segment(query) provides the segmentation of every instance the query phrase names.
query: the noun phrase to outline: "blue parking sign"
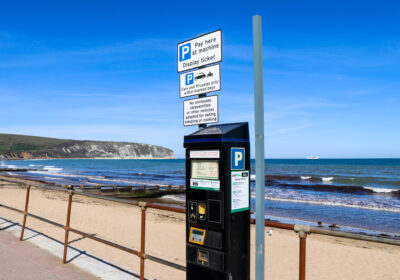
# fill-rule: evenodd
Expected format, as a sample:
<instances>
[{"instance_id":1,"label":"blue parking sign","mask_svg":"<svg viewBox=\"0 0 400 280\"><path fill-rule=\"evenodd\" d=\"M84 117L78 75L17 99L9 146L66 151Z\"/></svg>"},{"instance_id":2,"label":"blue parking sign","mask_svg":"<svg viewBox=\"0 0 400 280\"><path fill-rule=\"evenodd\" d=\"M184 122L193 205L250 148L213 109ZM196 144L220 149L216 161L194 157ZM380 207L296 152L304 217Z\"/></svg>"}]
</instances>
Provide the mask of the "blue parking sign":
<instances>
[{"instance_id":1,"label":"blue parking sign","mask_svg":"<svg viewBox=\"0 0 400 280\"><path fill-rule=\"evenodd\" d=\"M245 148L231 148L231 170L244 170L245 168Z\"/></svg>"},{"instance_id":2,"label":"blue parking sign","mask_svg":"<svg viewBox=\"0 0 400 280\"><path fill-rule=\"evenodd\" d=\"M179 61L184 61L191 58L191 43L187 43L179 47Z\"/></svg>"},{"instance_id":3,"label":"blue parking sign","mask_svg":"<svg viewBox=\"0 0 400 280\"><path fill-rule=\"evenodd\" d=\"M185 77L185 85L189 85L193 84L194 80L194 76L193 71L192 73L186 74Z\"/></svg>"}]
</instances>

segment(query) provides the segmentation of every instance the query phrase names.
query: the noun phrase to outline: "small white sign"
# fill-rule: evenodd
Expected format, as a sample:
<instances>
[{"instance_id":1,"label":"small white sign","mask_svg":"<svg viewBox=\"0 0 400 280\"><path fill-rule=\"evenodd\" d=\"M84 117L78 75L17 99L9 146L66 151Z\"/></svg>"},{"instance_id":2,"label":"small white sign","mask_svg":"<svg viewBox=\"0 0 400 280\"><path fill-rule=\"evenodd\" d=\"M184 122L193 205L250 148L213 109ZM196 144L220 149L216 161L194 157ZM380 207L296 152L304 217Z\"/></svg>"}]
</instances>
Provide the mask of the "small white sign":
<instances>
[{"instance_id":1,"label":"small white sign","mask_svg":"<svg viewBox=\"0 0 400 280\"><path fill-rule=\"evenodd\" d=\"M177 47L177 52L178 56L177 63L178 72L188 71L189 70L206 65L221 62L222 60L222 30L218 30L195 38L178 44Z\"/></svg>"},{"instance_id":2,"label":"small white sign","mask_svg":"<svg viewBox=\"0 0 400 280\"><path fill-rule=\"evenodd\" d=\"M190 150L190 158L220 158L220 151L218 150Z\"/></svg>"},{"instance_id":3,"label":"small white sign","mask_svg":"<svg viewBox=\"0 0 400 280\"><path fill-rule=\"evenodd\" d=\"M194 71L182 74L180 74L180 97L182 98L191 96L196 95L204 94L217 91L221 90L220 68L220 64L216 65Z\"/></svg>"},{"instance_id":4,"label":"small white sign","mask_svg":"<svg viewBox=\"0 0 400 280\"><path fill-rule=\"evenodd\" d=\"M236 212L249 210L249 171L232 171L231 174L231 211L232 213Z\"/></svg>"},{"instance_id":5,"label":"small white sign","mask_svg":"<svg viewBox=\"0 0 400 280\"><path fill-rule=\"evenodd\" d=\"M194 99L184 100L184 126L196 125L203 124L214 123L218 122L218 95Z\"/></svg>"},{"instance_id":6,"label":"small white sign","mask_svg":"<svg viewBox=\"0 0 400 280\"><path fill-rule=\"evenodd\" d=\"M194 189L217 190L216 191L220 190L220 181L218 180L214 180L196 179L190 179L190 187Z\"/></svg>"}]
</instances>

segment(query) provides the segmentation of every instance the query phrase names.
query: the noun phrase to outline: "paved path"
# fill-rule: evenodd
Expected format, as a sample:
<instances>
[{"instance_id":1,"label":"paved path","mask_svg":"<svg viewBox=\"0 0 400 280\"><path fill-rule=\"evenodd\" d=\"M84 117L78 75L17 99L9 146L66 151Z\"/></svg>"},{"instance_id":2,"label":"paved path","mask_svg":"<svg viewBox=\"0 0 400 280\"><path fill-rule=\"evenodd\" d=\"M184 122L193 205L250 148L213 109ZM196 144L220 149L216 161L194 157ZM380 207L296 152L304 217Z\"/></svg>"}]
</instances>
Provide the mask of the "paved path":
<instances>
[{"instance_id":1,"label":"paved path","mask_svg":"<svg viewBox=\"0 0 400 280\"><path fill-rule=\"evenodd\" d=\"M0 230L0 280L55 280L87 280L100 279L83 271L71 264L62 264L61 260L53 255L27 242L21 242L12 234L3 230Z\"/></svg>"}]
</instances>

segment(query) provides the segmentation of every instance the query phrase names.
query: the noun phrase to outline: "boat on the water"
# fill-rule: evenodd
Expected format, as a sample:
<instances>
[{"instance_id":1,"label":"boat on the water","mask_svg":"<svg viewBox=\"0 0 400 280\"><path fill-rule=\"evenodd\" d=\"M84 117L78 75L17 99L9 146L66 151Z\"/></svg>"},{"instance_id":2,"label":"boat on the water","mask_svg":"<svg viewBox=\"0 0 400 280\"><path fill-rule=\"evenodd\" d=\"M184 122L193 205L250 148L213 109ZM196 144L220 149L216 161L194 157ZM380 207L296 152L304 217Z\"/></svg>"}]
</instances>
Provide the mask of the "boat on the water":
<instances>
[{"instance_id":1,"label":"boat on the water","mask_svg":"<svg viewBox=\"0 0 400 280\"><path fill-rule=\"evenodd\" d=\"M306 159L319 159L319 156L307 156Z\"/></svg>"}]
</instances>

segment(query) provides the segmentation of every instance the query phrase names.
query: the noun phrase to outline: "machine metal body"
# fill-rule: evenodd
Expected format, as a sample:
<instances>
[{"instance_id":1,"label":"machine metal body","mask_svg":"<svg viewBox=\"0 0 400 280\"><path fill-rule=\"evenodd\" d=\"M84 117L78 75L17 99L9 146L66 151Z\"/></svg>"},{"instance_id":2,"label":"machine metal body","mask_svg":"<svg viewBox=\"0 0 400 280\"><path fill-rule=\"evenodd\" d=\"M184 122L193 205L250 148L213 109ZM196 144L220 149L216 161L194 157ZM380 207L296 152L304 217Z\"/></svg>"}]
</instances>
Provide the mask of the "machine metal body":
<instances>
[{"instance_id":1,"label":"machine metal body","mask_svg":"<svg viewBox=\"0 0 400 280\"><path fill-rule=\"evenodd\" d=\"M250 280L250 160L248 123L235 123L230 124L213 125L186 136L184 140L184 146L186 150L186 189L187 193L186 204L187 213L186 222L186 236L187 280L205 279Z\"/></svg>"}]
</instances>

